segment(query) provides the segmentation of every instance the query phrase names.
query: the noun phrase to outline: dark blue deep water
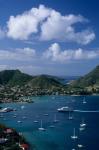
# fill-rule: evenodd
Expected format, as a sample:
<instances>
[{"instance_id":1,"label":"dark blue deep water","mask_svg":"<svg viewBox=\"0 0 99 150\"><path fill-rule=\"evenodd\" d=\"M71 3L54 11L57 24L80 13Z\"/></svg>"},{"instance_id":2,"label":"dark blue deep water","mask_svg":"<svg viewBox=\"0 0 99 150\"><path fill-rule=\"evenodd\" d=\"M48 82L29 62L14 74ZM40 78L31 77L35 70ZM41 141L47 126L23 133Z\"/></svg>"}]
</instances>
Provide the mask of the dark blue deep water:
<instances>
[{"instance_id":1,"label":"dark blue deep water","mask_svg":"<svg viewBox=\"0 0 99 150\"><path fill-rule=\"evenodd\" d=\"M99 96L86 96L86 99L87 103L85 104L82 103L84 97L80 96L54 96L56 97L50 96L43 96L41 97L33 97L33 101L36 101L33 103L19 103L1 104L0 106L5 107L12 107L17 109L17 111L16 112L12 112L0 114L0 123L3 123L10 127L11 127L15 128L18 132L22 132L23 136L24 135L31 146L31 150L33 150L33 145L35 145L36 149L37 150L73 150L71 149L80 150L78 149L87 150L99 150L99 112L96 110L99 110ZM61 113L57 112L57 108L63 107L64 106L69 106L71 107L75 110L85 110L90 112L75 112L72 113L73 117L73 120L69 120L68 117L68 113ZM82 118L83 118L86 124L85 130L81 131L79 129ZM70 138L73 133L73 129L75 128L78 139L74 140ZM43 127L47 130L45 131L39 131L38 128L40 127L40 123L41 119L43 123ZM59 122L55 123L53 122L55 113ZM81 148L78 147L78 143L84 146ZM38 123L34 123L35 119L36 120L40 121ZM54 128L50 128L50 125L54 125ZM24 109L21 109L21 106L24 106ZM19 120L23 122L19 123L18 122ZM92 111L97 111L95 112L91 112ZM46 115L44 114L48 114L48 116Z\"/></svg>"}]
</instances>

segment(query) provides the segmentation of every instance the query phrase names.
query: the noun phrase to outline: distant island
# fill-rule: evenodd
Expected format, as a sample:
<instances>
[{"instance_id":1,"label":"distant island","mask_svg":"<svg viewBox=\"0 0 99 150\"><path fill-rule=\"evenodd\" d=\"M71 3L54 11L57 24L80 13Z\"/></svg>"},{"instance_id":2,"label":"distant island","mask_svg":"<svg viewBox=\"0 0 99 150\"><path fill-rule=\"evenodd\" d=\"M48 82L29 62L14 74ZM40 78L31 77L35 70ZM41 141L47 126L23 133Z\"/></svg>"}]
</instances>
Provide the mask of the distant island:
<instances>
[{"instance_id":1,"label":"distant island","mask_svg":"<svg viewBox=\"0 0 99 150\"><path fill-rule=\"evenodd\" d=\"M61 83L62 79L58 77L47 75L43 75L33 76L23 73L19 70L5 70L0 72L0 102L32 102L30 98L27 98L31 96L44 95L61 95L59 94L66 95L86 95L99 94L99 66L96 67L96 68L89 73L84 76L79 78L79 79L72 81L71 81L67 84Z\"/></svg>"}]
</instances>

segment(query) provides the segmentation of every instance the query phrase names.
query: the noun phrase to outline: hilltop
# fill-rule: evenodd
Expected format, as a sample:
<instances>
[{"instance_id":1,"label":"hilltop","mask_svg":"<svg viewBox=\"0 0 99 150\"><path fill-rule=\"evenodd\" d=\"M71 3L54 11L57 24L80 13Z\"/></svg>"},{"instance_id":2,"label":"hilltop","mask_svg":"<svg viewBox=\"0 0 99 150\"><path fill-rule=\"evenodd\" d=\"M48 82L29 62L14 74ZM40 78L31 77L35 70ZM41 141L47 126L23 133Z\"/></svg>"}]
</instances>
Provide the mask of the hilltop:
<instances>
[{"instance_id":1,"label":"hilltop","mask_svg":"<svg viewBox=\"0 0 99 150\"><path fill-rule=\"evenodd\" d=\"M58 80L57 78L47 75L41 75L33 77L33 79L27 84L31 87L45 89L51 89L61 87L63 86Z\"/></svg>"},{"instance_id":2,"label":"hilltop","mask_svg":"<svg viewBox=\"0 0 99 150\"><path fill-rule=\"evenodd\" d=\"M71 83L71 86L76 87L84 87L82 88L86 87L95 86L99 86L99 66L98 66L90 72L84 76L75 81Z\"/></svg>"},{"instance_id":3,"label":"hilltop","mask_svg":"<svg viewBox=\"0 0 99 150\"><path fill-rule=\"evenodd\" d=\"M11 102L32 102L32 100L27 98L25 99L24 97L36 95L47 95L59 93L63 93L62 92L64 86L61 82L57 81L59 80L59 78L47 75L43 75L33 76L23 73L19 70L5 70L0 72L0 102L6 103Z\"/></svg>"},{"instance_id":4,"label":"hilltop","mask_svg":"<svg viewBox=\"0 0 99 150\"><path fill-rule=\"evenodd\" d=\"M47 75L43 75L33 76L23 73L19 70L3 70L5 71L1 71L0 74L0 83L1 85L16 86L22 86L26 85L24 86L29 85L31 87L35 88L39 88L46 89L44 88L50 89L48 88L59 87L63 85L58 81L58 78L53 76Z\"/></svg>"},{"instance_id":5,"label":"hilltop","mask_svg":"<svg viewBox=\"0 0 99 150\"><path fill-rule=\"evenodd\" d=\"M5 71L1 71L0 74L0 84L3 85L15 86L18 85L22 86L23 85L30 81L32 78L32 76L22 73L20 70L3 70Z\"/></svg>"},{"instance_id":6,"label":"hilltop","mask_svg":"<svg viewBox=\"0 0 99 150\"><path fill-rule=\"evenodd\" d=\"M73 81L68 84L63 84L65 83L61 81L64 79L58 77L47 75L43 75L33 76L20 72L22 71L16 70L9 70L1 71L0 74L0 102L6 103L11 102L32 102L32 100L30 99L24 99L24 97L42 95L49 95L54 94L54 95L58 94L69 95L80 95L99 94L99 66L98 66L89 73L84 76L79 78L79 79Z\"/></svg>"}]
</instances>

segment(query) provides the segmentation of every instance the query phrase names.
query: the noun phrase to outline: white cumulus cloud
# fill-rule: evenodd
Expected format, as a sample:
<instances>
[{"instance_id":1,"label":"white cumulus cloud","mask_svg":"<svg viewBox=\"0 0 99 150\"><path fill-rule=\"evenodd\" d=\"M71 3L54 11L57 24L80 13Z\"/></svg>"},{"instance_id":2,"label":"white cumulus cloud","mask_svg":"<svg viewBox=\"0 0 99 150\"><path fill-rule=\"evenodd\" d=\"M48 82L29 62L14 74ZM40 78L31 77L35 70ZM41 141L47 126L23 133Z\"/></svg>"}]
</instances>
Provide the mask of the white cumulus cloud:
<instances>
[{"instance_id":1,"label":"white cumulus cloud","mask_svg":"<svg viewBox=\"0 0 99 150\"><path fill-rule=\"evenodd\" d=\"M49 15L50 11L50 10L43 5L40 5L39 8L32 8L31 10L27 11L20 15L15 16L17 17L11 16L10 17L10 18L7 24L8 30L8 34L7 32L8 37L10 37L14 39L26 40L32 33L37 33L38 31L38 24L41 22Z\"/></svg>"},{"instance_id":2,"label":"white cumulus cloud","mask_svg":"<svg viewBox=\"0 0 99 150\"><path fill-rule=\"evenodd\" d=\"M69 41L76 42L80 44L85 44L83 45L90 43L95 37L95 36L94 32L88 29L82 30L83 31L76 32L74 27L73 25L80 22L80 23L88 21L84 18L84 17L80 15L76 16L72 14L64 16L63 17L60 13L53 10L48 18L47 21L44 22L41 27L41 40L55 40L55 39L63 41Z\"/></svg>"},{"instance_id":3,"label":"white cumulus cloud","mask_svg":"<svg viewBox=\"0 0 99 150\"><path fill-rule=\"evenodd\" d=\"M30 36L39 37L39 39L45 41L54 40L67 42L67 41L71 42L75 42L80 44L84 44L85 45L89 43L95 38L95 34L92 30L86 29L81 30L76 32L76 30L74 26L75 25L78 23L81 23L89 21L83 17L84 16L71 14L65 15L63 15L59 12L53 9L45 7L44 5L41 5L37 8L33 8L30 10L16 16L10 16L10 17L7 23L7 30L8 28L7 36L14 39L26 40L29 39Z\"/></svg>"},{"instance_id":4,"label":"white cumulus cloud","mask_svg":"<svg viewBox=\"0 0 99 150\"><path fill-rule=\"evenodd\" d=\"M57 43L55 43L51 45L48 49L49 50L46 50L43 54L43 58L49 59L50 60L54 62L60 62L65 63L69 61L78 60L84 60L98 58L99 56L99 50L95 51L97 50L84 50L80 48L75 50L61 50L61 48L59 44Z\"/></svg>"}]
</instances>

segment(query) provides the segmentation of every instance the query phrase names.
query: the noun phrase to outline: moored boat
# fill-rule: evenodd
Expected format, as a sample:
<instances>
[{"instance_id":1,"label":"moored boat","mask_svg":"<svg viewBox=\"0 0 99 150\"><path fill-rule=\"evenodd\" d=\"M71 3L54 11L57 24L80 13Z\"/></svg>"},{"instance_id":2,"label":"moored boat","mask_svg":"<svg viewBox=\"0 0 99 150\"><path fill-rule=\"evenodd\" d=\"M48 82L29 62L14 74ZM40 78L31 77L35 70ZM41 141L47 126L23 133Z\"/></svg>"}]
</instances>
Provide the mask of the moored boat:
<instances>
[{"instance_id":1,"label":"moored boat","mask_svg":"<svg viewBox=\"0 0 99 150\"><path fill-rule=\"evenodd\" d=\"M59 113L60 112L71 112L75 111L71 108L67 106L66 107L62 107L57 109Z\"/></svg>"}]
</instances>

